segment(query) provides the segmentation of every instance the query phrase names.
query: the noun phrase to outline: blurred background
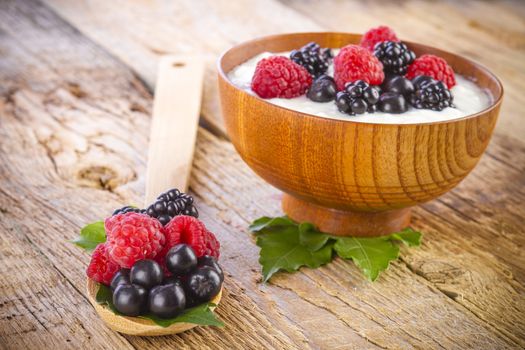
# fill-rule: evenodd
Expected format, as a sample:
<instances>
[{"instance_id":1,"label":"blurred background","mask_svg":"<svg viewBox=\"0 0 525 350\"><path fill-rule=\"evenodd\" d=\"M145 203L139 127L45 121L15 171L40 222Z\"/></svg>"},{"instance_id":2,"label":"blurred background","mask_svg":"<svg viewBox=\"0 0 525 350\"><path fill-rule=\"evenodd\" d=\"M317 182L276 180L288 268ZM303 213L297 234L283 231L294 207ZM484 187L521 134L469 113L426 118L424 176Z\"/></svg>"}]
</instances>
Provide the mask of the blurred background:
<instances>
[{"instance_id":1,"label":"blurred background","mask_svg":"<svg viewBox=\"0 0 525 350\"><path fill-rule=\"evenodd\" d=\"M340 31L362 33L374 26L384 24L392 27L401 39L423 43L466 56L485 65L501 78L507 91L504 99L512 103L503 103L498 128L512 130L514 135L525 135L525 124L518 117L521 113L517 98L525 83L525 0L489 1L429 1L293 0L200 0L158 1L136 0L86 0L80 1L58 0L43 0L78 29L129 65L151 89L154 85L158 56L167 53L188 53L199 52L207 55L209 76L205 81L203 112L205 120L214 129L221 130L220 113L214 113L218 107L214 64L220 53L237 43L257 37L275 33L306 31Z\"/></svg>"}]
</instances>

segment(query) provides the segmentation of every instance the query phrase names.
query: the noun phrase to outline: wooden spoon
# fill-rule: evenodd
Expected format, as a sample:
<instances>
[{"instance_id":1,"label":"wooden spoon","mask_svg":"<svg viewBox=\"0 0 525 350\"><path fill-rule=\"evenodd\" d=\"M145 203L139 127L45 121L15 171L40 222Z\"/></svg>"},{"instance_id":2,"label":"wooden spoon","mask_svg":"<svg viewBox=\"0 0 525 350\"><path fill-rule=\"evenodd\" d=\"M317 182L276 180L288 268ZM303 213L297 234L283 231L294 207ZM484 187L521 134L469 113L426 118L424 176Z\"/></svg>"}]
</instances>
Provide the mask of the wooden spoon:
<instances>
[{"instance_id":1,"label":"wooden spoon","mask_svg":"<svg viewBox=\"0 0 525 350\"><path fill-rule=\"evenodd\" d=\"M151 203L162 192L174 187L183 191L187 191L199 118L204 72L204 62L201 56L185 56L163 56L160 61L155 96L148 159L145 204ZM165 335L183 332L197 326L189 323L175 323L168 327L162 327L150 320L134 317L129 317L116 315L106 306L97 303L96 297L99 287L99 283L87 278L87 297L99 315L110 328L116 331L130 335L147 336ZM222 288L219 293L211 302L217 305L220 301L222 294Z\"/></svg>"},{"instance_id":2,"label":"wooden spoon","mask_svg":"<svg viewBox=\"0 0 525 350\"><path fill-rule=\"evenodd\" d=\"M138 336L154 336L174 334L184 332L197 326L196 324L186 323L175 323L167 327L162 327L153 322L152 320L135 317L130 317L117 315L105 305L98 304L96 300L96 295L100 285L96 282L88 278L87 281L87 295L89 300L94 307L96 311L109 328L115 331L126 334ZM222 296L222 289L210 302L218 306Z\"/></svg>"}]
</instances>

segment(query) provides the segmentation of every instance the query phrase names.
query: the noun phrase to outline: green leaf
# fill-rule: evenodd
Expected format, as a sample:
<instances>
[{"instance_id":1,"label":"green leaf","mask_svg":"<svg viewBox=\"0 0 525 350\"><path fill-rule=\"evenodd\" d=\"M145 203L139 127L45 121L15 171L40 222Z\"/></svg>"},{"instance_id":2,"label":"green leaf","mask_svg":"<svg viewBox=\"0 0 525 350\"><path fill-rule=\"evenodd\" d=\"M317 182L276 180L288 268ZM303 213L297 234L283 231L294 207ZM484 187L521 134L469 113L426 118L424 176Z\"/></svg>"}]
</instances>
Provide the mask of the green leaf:
<instances>
[{"instance_id":1,"label":"green leaf","mask_svg":"<svg viewBox=\"0 0 525 350\"><path fill-rule=\"evenodd\" d=\"M115 307L113 303L111 290L108 286L101 284L99 284L99 288L96 295L96 300L98 304L105 305L116 314L118 315L122 315Z\"/></svg>"},{"instance_id":2,"label":"green leaf","mask_svg":"<svg viewBox=\"0 0 525 350\"><path fill-rule=\"evenodd\" d=\"M274 274L280 270L291 272L298 270L301 266L318 267L332 260L333 250L342 258L352 259L355 263L370 280L376 280L380 272L388 268L390 261L397 259L399 252L399 247L395 242L401 242L409 247L420 246L422 234L410 228L389 235L372 238L339 237L321 232L311 223L305 222L298 224L285 216L275 218L267 217L262 217L254 221L250 226L250 230L257 233L257 245L261 248L259 261L262 266L263 277L265 282Z\"/></svg>"},{"instance_id":3,"label":"green leaf","mask_svg":"<svg viewBox=\"0 0 525 350\"><path fill-rule=\"evenodd\" d=\"M98 221L93 223L89 224L82 228L80 232L80 236L73 240L71 242L89 252L93 251L97 245L106 241L106 235L104 227L104 222Z\"/></svg>"},{"instance_id":4,"label":"green leaf","mask_svg":"<svg viewBox=\"0 0 525 350\"><path fill-rule=\"evenodd\" d=\"M174 318L170 319L162 319L150 314L143 316L139 316L142 318L149 319L157 324L162 327L167 327L175 323L179 323L183 322L201 325L205 325L223 327L224 323L217 319L216 315L212 312L211 307L216 306L215 304L205 303L183 311L183 313Z\"/></svg>"},{"instance_id":5,"label":"green leaf","mask_svg":"<svg viewBox=\"0 0 525 350\"><path fill-rule=\"evenodd\" d=\"M401 231L396 233L391 234L389 237L394 240L400 241L402 242L409 247L420 246L422 237L422 233L414 230L411 228L406 228Z\"/></svg>"},{"instance_id":6,"label":"green leaf","mask_svg":"<svg viewBox=\"0 0 525 350\"><path fill-rule=\"evenodd\" d=\"M302 266L307 266L311 268L316 268L331 261L332 259L332 245L328 244L316 251L312 251L300 243L300 233L297 225L296 225L281 228L278 232L268 232L258 235L257 240L257 245L261 248L259 262L262 266L262 270L264 282L268 281L273 274L280 270L291 272L298 270Z\"/></svg>"},{"instance_id":7,"label":"green leaf","mask_svg":"<svg viewBox=\"0 0 525 350\"><path fill-rule=\"evenodd\" d=\"M277 217L273 218L267 217L262 217L252 222L249 227L249 230L253 232L259 232L270 229L274 229L280 227L294 226L298 225L287 217L283 216L284 217Z\"/></svg>"},{"instance_id":8,"label":"green leaf","mask_svg":"<svg viewBox=\"0 0 525 350\"><path fill-rule=\"evenodd\" d=\"M364 238L342 237L337 239L334 248L338 255L343 258L352 259L355 263L372 282L378 277L380 272L388 268L390 261L397 259L399 252L399 247L390 241L380 237L376 238Z\"/></svg>"},{"instance_id":9,"label":"green leaf","mask_svg":"<svg viewBox=\"0 0 525 350\"><path fill-rule=\"evenodd\" d=\"M224 325L216 316L212 311L211 308L217 305L210 303L206 303L184 310L182 313L175 317L170 319L165 319L159 318L154 315L149 314L138 317L151 320L161 327L167 327L175 323L182 323L182 322L200 325L206 325L222 327ZM112 293L109 287L99 283L99 288L97 292L96 299L97 303L106 306L117 315L122 315L115 307L112 300Z\"/></svg>"},{"instance_id":10,"label":"green leaf","mask_svg":"<svg viewBox=\"0 0 525 350\"><path fill-rule=\"evenodd\" d=\"M110 288L105 285L101 284L99 284L99 288L96 295L96 299L97 303L101 304L105 304L112 300L112 294Z\"/></svg>"},{"instance_id":11,"label":"green leaf","mask_svg":"<svg viewBox=\"0 0 525 350\"><path fill-rule=\"evenodd\" d=\"M323 233L317 230L313 224L306 222L299 224L298 228L300 233L300 243L305 246L312 251L316 251L320 249L325 246L327 242L330 238L330 236Z\"/></svg>"}]
</instances>

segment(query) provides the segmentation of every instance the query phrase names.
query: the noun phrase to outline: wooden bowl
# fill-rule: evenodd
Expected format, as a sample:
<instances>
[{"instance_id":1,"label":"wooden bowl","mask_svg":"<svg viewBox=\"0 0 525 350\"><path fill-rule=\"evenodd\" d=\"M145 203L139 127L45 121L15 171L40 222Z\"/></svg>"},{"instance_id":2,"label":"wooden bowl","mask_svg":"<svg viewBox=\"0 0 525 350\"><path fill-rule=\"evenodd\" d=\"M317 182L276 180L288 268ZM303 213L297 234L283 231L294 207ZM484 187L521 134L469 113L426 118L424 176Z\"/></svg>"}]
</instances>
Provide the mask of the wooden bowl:
<instances>
[{"instance_id":1,"label":"wooden bowl","mask_svg":"<svg viewBox=\"0 0 525 350\"><path fill-rule=\"evenodd\" d=\"M106 324L110 328L115 331L126 334L138 336L156 336L174 334L184 332L197 326L196 324L186 323L175 323L167 327L162 327L149 320L136 317L119 316L105 306L97 303L96 296L100 284L88 278L87 281L87 295L89 300L101 318ZM218 305L222 296L222 288L219 293L211 302Z\"/></svg>"},{"instance_id":2,"label":"wooden bowl","mask_svg":"<svg viewBox=\"0 0 525 350\"><path fill-rule=\"evenodd\" d=\"M282 202L285 213L294 220L312 222L323 231L339 235L374 236L391 233L409 225L411 207L438 197L455 187L476 165L488 144L498 117L503 91L500 81L484 67L463 57L431 47L407 42L408 46L418 55L429 53L443 57L457 73L470 78L492 95L492 104L481 112L458 119L439 122L411 124L376 124L324 118L299 112L272 104L235 86L227 77L228 71L263 51L276 52L290 51L314 40L323 47L339 48L351 43L358 43L361 35L342 33L297 33L264 37L235 46L223 54L218 62L219 89L223 116L229 137L244 161L262 178L285 193Z\"/></svg>"}]
</instances>

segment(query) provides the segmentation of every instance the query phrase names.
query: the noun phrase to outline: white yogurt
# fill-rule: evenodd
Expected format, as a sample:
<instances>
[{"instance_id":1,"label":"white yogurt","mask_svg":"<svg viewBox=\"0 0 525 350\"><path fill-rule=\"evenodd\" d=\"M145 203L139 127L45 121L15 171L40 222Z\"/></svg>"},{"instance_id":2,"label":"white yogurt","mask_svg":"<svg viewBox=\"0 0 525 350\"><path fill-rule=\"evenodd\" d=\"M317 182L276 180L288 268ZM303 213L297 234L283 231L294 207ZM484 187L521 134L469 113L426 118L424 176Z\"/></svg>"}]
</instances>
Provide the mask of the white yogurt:
<instances>
[{"instance_id":1,"label":"white yogurt","mask_svg":"<svg viewBox=\"0 0 525 350\"><path fill-rule=\"evenodd\" d=\"M425 109L417 109L410 106L407 112L400 114L392 114L381 112L370 113L354 116L350 116L339 111L336 106L334 101L323 103L311 101L305 95L291 99L279 98L265 99L270 103L297 111L322 117L359 122L387 124L401 124L426 123L456 119L482 111L491 104L491 96L473 82L460 75L456 74L456 84L451 90L455 107L449 107L441 111L436 111ZM266 52L254 57L236 67L228 73L228 77L233 84L250 93L256 95L251 89L251 82L257 62L264 58L276 55L289 56L289 52L275 54ZM333 75L333 65L330 65L327 74ZM333 52L337 54L338 49Z\"/></svg>"}]
</instances>

